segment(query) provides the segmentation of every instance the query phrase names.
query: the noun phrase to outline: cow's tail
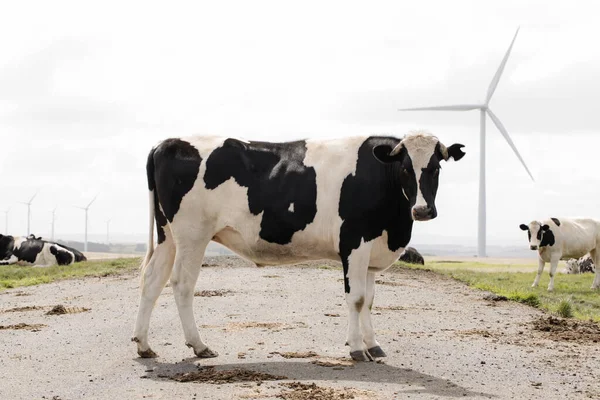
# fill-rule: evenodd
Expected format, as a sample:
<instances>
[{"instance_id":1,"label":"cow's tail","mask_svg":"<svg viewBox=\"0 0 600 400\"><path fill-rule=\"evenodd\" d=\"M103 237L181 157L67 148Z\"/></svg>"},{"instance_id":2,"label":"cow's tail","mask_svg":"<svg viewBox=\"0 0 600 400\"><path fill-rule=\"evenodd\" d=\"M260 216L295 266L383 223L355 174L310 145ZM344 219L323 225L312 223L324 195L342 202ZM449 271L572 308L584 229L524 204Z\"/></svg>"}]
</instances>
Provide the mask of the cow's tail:
<instances>
[{"instance_id":1,"label":"cow's tail","mask_svg":"<svg viewBox=\"0 0 600 400\"><path fill-rule=\"evenodd\" d=\"M154 153L156 148L153 148L150 152L148 157L146 169L147 169L147 174L149 193L149 232L146 255L140 267L142 270L149 263L154 251L154 236L155 214L155 208L157 200L155 178Z\"/></svg>"}]
</instances>

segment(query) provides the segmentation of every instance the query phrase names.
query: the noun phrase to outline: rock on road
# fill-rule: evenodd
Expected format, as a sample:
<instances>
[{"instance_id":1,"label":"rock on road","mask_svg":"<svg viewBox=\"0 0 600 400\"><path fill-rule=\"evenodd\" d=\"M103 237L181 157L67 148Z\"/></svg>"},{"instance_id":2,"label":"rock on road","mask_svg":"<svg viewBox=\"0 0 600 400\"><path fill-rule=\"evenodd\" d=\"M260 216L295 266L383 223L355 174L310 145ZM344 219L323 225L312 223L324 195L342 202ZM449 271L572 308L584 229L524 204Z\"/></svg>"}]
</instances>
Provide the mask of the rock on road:
<instances>
[{"instance_id":1,"label":"rock on road","mask_svg":"<svg viewBox=\"0 0 600 400\"><path fill-rule=\"evenodd\" d=\"M204 341L221 356L203 361L192 357L192 351L186 347L171 288L166 286L158 301L151 320L150 341L159 358L140 360L130 339L138 306L139 274L63 281L44 285L14 289L0 293L0 399L165 399L312 398L291 396L292 389L281 384L291 382L314 383L328 394L323 399L344 399L348 388L355 388L354 398L385 399L427 399L456 397L505 399L600 398L600 343L554 340L546 333L533 330L531 322L545 315L541 311L511 302L494 302L483 300L485 293L431 272L403 269L378 275L373 319L379 341L389 356L381 363L353 363L347 360L346 333L347 311L344 299L341 269L336 266L316 267L324 264L258 268L235 257L208 258L195 290L209 292L195 298L195 315ZM179 382L168 378L180 373L198 371L198 365L230 370L236 368L288 377L284 380L215 383ZM318 355L306 358L285 358L279 353L312 351ZM60 303L73 312L62 315L45 315L48 310Z\"/></svg>"}]
</instances>

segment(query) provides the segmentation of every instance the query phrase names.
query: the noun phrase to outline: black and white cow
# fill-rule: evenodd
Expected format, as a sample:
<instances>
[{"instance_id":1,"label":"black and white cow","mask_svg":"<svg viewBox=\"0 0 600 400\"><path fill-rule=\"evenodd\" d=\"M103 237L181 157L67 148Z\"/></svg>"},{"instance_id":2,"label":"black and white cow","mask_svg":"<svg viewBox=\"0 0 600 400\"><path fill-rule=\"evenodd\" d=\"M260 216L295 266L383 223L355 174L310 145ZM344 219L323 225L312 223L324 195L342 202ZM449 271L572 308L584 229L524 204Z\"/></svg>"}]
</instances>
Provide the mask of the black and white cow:
<instances>
[{"instance_id":1,"label":"black and white cow","mask_svg":"<svg viewBox=\"0 0 600 400\"><path fill-rule=\"evenodd\" d=\"M375 273L386 269L395 262L410 241L413 221L425 221L437 217L435 202L441 162L449 159L460 160L464 155L461 143L446 147L435 136L422 132L409 134L402 139L392 137L359 137L325 140L311 140L282 143L250 142L230 138L212 137L173 138L165 140L150 151L147 165L150 208L150 232L148 250L142 268L140 304L132 341L136 342L140 357L156 357L148 342L149 321L156 300L170 277L187 345L192 348L197 357L206 358L218 356L200 338L193 314L193 295L206 247L211 240L260 265L292 264L304 260L328 259L342 261L344 277L344 288L349 311L348 342L353 360L367 360L385 355L375 338L370 313L374 295ZM154 250L154 221L157 225L158 245Z\"/></svg>"},{"instance_id":2,"label":"black and white cow","mask_svg":"<svg viewBox=\"0 0 600 400\"><path fill-rule=\"evenodd\" d=\"M600 221L580 218L575 219L559 218L551 218L542 222L532 221L529 225L521 224L520 229L528 231L530 250L537 250L539 255L539 265L537 275L531 287L537 287L546 262L551 262L550 279L547 291L552 291L554 287L554 275L559 261L574 258L579 258L589 253L596 265L600 257ZM596 269L595 277L591 289L600 289L600 269Z\"/></svg>"},{"instance_id":3,"label":"black and white cow","mask_svg":"<svg viewBox=\"0 0 600 400\"><path fill-rule=\"evenodd\" d=\"M70 247L60 244L43 240L32 235L25 237L16 237L0 234L0 265L8 265L18 263L29 265L46 266L57 265L70 265L75 262L86 261L86 257L79 251Z\"/></svg>"}]
</instances>

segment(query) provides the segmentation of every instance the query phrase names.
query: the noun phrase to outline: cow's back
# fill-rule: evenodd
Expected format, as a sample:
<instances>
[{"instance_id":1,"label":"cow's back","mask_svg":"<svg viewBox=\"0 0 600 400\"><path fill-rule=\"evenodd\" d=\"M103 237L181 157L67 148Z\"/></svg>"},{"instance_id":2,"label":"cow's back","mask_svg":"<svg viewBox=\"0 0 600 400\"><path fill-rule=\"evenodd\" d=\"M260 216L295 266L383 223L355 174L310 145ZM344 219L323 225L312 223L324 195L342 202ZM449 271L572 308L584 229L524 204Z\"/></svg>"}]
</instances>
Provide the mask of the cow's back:
<instances>
[{"instance_id":1,"label":"cow's back","mask_svg":"<svg viewBox=\"0 0 600 400\"><path fill-rule=\"evenodd\" d=\"M286 264L308 259L338 259L341 224L340 209L342 186L346 178L356 173L359 150L368 137L360 137L278 143L246 142L230 138L198 136L179 139L194 148L197 153L194 159L199 160L195 182L176 202L176 207L167 206L167 216L172 228L183 234L194 231L201 222L205 229L214 231L213 240L224 245L239 254L260 264ZM160 176L161 158L154 156L155 175ZM164 154L169 153L168 149L160 147L170 145L166 141L157 147ZM169 187L161 197L161 188L157 188L161 207ZM177 182L178 176L169 176L170 181ZM172 159L168 167L172 171L174 163ZM356 193L362 196L376 194L372 193Z\"/></svg>"},{"instance_id":2,"label":"cow's back","mask_svg":"<svg viewBox=\"0 0 600 400\"><path fill-rule=\"evenodd\" d=\"M557 240L559 241L563 259L574 258L579 258L598 246L600 243L600 223L596 220L585 218L558 218L561 225L557 227L552 221L552 230L558 229ZM550 224L550 220L544 222Z\"/></svg>"}]
</instances>

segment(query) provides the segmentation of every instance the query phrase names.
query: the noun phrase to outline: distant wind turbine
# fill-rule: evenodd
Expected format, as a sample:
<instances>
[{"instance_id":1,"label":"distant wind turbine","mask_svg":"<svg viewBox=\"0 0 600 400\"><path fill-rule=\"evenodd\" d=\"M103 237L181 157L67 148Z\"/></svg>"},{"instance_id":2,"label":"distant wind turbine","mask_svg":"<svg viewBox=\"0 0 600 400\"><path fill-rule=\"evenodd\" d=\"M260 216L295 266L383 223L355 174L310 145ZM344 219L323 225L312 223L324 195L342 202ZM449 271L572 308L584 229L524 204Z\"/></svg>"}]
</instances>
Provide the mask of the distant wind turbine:
<instances>
[{"instance_id":1,"label":"distant wind turbine","mask_svg":"<svg viewBox=\"0 0 600 400\"><path fill-rule=\"evenodd\" d=\"M427 110L442 111L459 111L480 110L480 172L479 181L478 246L478 257L486 257L486 196L485 167L486 113L490 118L514 152L533 181L534 178L517 149L504 126L498 118L489 107L489 103L496 89L508 59L519 30L518 28L513 39L505 55L488 88L485 102L481 104L454 105L401 109L398 111L423 111Z\"/></svg>"},{"instance_id":2,"label":"distant wind turbine","mask_svg":"<svg viewBox=\"0 0 600 400\"><path fill-rule=\"evenodd\" d=\"M106 222L106 243L109 244L110 244L109 237L109 227L111 220L112 219L107 219Z\"/></svg>"},{"instance_id":3,"label":"distant wind turbine","mask_svg":"<svg viewBox=\"0 0 600 400\"><path fill-rule=\"evenodd\" d=\"M31 232L30 231L30 218L31 214L30 209L31 211L31 206L32 202L39 192L36 192L31 198L29 201L30 202L21 202L21 204L24 204L28 206L27 219L27 236L29 236Z\"/></svg>"},{"instance_id":4,"label":"distant wind turbine","mask_svg":"<svg viewBox=\"0 0 600 400\"><path fill-rule=\"evenodd\" d=\"M8 217L9 211L10 211L12 207L10 207L2 212L6 213L5 214L5 234L8 235Z\"/></svg>"},{"instance_id":5,"label":"distant wind turbine","mask_svg":"<svg viewBox=\"0 0 600 400\"><path fill-rule=\"evenodd\" d=\"M84 247L84 251L87 252L88 250L88 210L89 208L96 199L98 196L97 194L90 202L86 207L76 207L85 211L85 232Z\"/></svg>"},{"instance_id":6,"label":"distant wind turbine","mask_svg":"<svg viewBox=\"0 0 600 400\"><path fill-rule=\"evenodd\" d=\"M55 237L54 232L55 234L55 218L56 206L52 211L52 216L51 233L51 240L54 241Z\"/></svg>"}]
</instances>

